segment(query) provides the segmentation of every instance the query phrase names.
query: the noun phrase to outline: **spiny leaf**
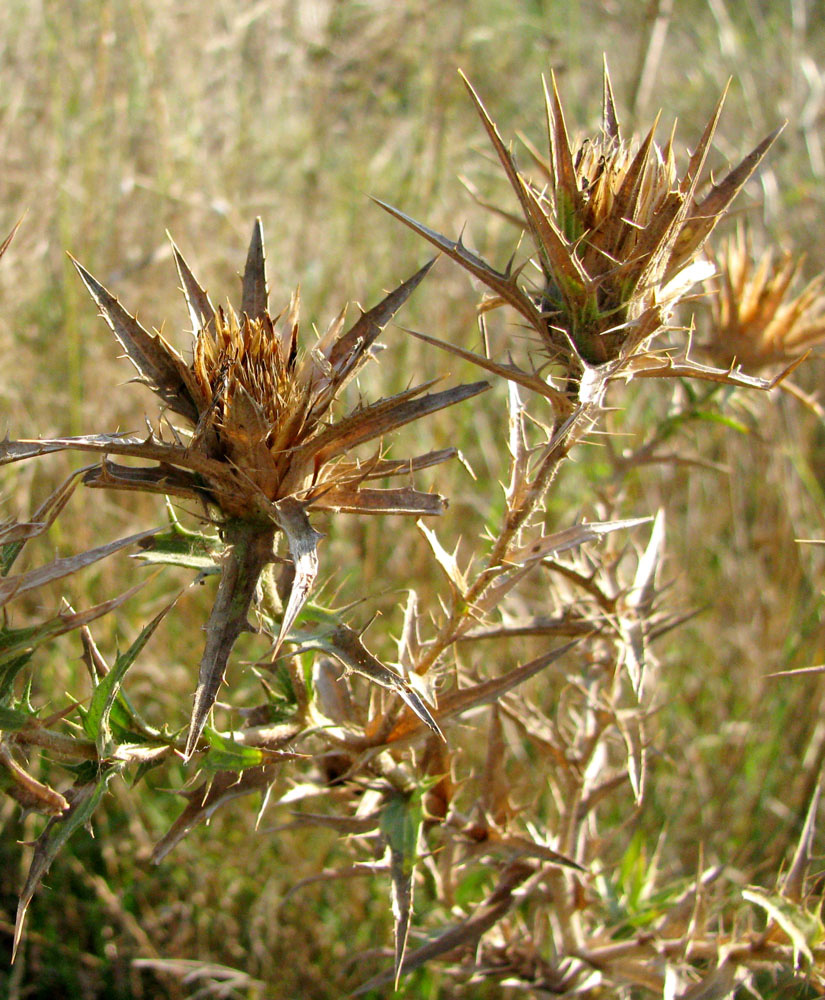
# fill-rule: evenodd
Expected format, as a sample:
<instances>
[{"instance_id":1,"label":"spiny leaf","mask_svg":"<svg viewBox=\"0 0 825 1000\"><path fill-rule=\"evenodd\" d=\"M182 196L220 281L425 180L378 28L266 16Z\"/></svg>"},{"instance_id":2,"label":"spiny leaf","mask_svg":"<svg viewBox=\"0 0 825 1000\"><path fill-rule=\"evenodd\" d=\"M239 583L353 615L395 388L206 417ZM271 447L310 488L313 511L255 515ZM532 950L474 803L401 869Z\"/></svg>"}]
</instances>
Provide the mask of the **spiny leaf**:
<instances>
[{"instance_id":1,"label":"spiny leaf","mask_svg":"<svg viewBox=\"0 0 825 1000\"><path fill-rule=\"evenodd\" d=\"M202 764L203 768L208 771L230 771L239 772L251 767L260 766L263 762L264 756L263 751L258 748L244 745L206 726L205 735L210 748Z\"/></svg>"},{"instance_id":2,"label":"spiny leaf","mask_svg":"<svg viewBox=\"0 0 825 1000\"><path fill-rule=\"evenodd\" d=\"M49 786L38 781L29 774L15 761L6 745L0 741L0 786L26 811L32 810L54 817L65 812L70 806L65 797Z\"/></svg>"},{"instance_id":3,"label":"spiny leaf","mask_svg":"<svg viewBox=\"0 0 825 1000\"><path fill-rule=\"evenodd\" d=\"M180 357L160 334L151 334L143 328L137 319L121 306L118 300L77 261L71 257L72 262L101 313L145 383L174 411L185 417L193 423L197 422L197 408L189 390L188 370Z\"/></svg>"},{"instance_id":4,"label":"spiny leaf","mask_svg":"<svg viewBox=\"0 0 825 1000\"><path fill-rule=\"evenodd\" d=\"M174 242L170 237L173 253L193 327L193 333L197 334L201 330L207 327L210 322L214 324L216 313L207 293L196 280L191 270Z\"/></svg>"},{"instance_id":5,"label":"spiny leaf","mask_svg":"<svg viewBox=\"0 0 825 1000\"><path fill-rule=\"evenodd\" d=\"M453 691L441 697L435 715L439 720L444 721L479 705L497 701L503 694L534 676L557 660L579 643L578 639L511 670L500 677ZM414 736L418 725L407 719L401 719L387 737L386 743L390 744Z\"/></svg>"},{"instance_id":6,"label":"spiny leaf","mask_svg":"<svg viewBox=\"0 0 825 1000\"><path fill-rule=\"evenodd\" d=\"M444 736L424 702L403 677L380 662L364 646L359 635L349 627L333 620L325 622L315 633L295 634L295 641L301 642L300 651L317 648L329 653L341 662L345 668L366 677L379 685L397 693L421 721L443 740Z\"/></svg>"},{"instance_id":7,"label":"spiny leaf","mask_svg":"<svg viewBox=\"0 0 825 1000\"><path fill-rule=\"evenodd\" d=\"M220 539L198 531L186 531L173 517L170 529L164 531L160 531L140 546L141 551L133 557L149 564L170 564L198 570L202 576L220 571L219 563Z\"/></svg>"},{"instance_id":8,"label":"spiny leaf","mask_svg":"<svg viewBox=\"0 0 825 1000\"><path fill-rule=\"evenodd\" d=\"M713 185L709 194L689 210L684 228L676 243L674 251L674 260L669 270L675 270L693 250L703 242L713 229L732 201L756 169L768 151L785 127L783 123L758 144L719 184Z\"/></svg>"},{"instance_id":9,"label":"spiny leaf","mask_svg":"<svg viewBox=\"0 0 825 1000\"><path fill-rule=\"evenodd\" d=\"M142 467L120 465L104 457L100 466L96 466L85 473L83 477L83 484L91 488L116 489L158 493L168 497L174 496L186 499L205 499L206 495L201 480L194 473L167 465Z\"/></svg>"},{"instance_id":10,"label":"spiny leaf","mask_svg":"<svg viewBox=\"0 0 825 1000\"><path fill-rule=\"evenodd\" d=\"M207 820L221 806L235 799L267 788L275 778L281 765L276 762L246 769L240 775L235 771L221 771L197 787L184 793L188 804L153 850L152 863L157 864L198 824Z\"/></svg>"},{"instance_id":11,"label":"spiny leaf","mask_svg":"<svg viewBox=\"0 0 825 1000\"><path fill-rule=\"evenodd\" d=\"M229 546L222 562L220 584L206 628L207 638L199 669L199 674L185 750L185 759L189 759L194 751L223 680L230 653L239 635L244 631L251 630L247 617L262 569L273 559L274 527L249 522L231 521L224 529Z\"/></svg>"},{"instance_id":12,"label":"spiny leaf","mask_svg":"<svg viewBox=\"0 0 825 1000\"><path fill-rule=\"evenodd\" d=\"M645 517L603 522L585 522L540 538L508 555L508 561L515 565L524 565L530 562L566 551L600 538L618 530L624 530L651 522L652 517Z\"/></svg>"},{"instance_id":13,"label":"spiny leaf","mask_svg":"<svg viewBox=\"0 0 825 1000\"><path fill-rule=\"evenodd\" d=\"M0 257L2 257L8 248L20 226L22 222L22 217L20 218L8 235L0 245Z\"/></svg>"},{"instance_id":14,"label":"spiny leaf","mask_svg":"<svg viewBox=\"0 0 825 1000\"><path fill-rule=\"evenodd\" d=\"M350 329L333 346L329 355L330 364L344 376L348 378L356 373L370 348L391 318L401 307L429 272L435 262L434 257L417 272L391 292L377 305L362 315ZM346 366L342 366L346 359Z\"/></svg>"},{"instance_id":15,"label":"spiny leaf","mask_svg":"<svg viewBox=\"0 0 825 1000\"><path fill-rule=\"evenodd\" d=\"M805 880L812 857L817 813L821 795L821 774L811 798L803 827L792 862L783 882L782 890L785 897L795 903L800 903L804 896Z\"/></svg>"},{"instance_id":16,"label":"spiny leaf","mask_svg":"<svg viewBox=\"0 0 825 1000\"><path fill-rule=\"evenodd\" d=\"M807 965L813 965L812 948L820 944L825 936L825 929L819 916L786 898L778 894L769 894L757 887L751 887L741 892L744 899L760 907L785 933L792 943L794 968L800 968L800 956L804 957Z\"/></svg>"},{"instance_id":17,"label":"spiny leaf","mask_svg":"<svg viewBox=\"0 0 825 1000\"><path fill-rule=\"evenodd\" d=\"M369 405L348 415L307 443L298 453L302 459L314 455L319 467L336 456L357 446L389 433L410 422L479 394L490 388L490 384L484 381L454 387L440 392L420 396L433 382L431 381Z\"/></svg>"},{"instance_id":18,"label":"spiny leaf","mask_svg":"<svg viewBox=\"0 0 825 1000\"><path fill-rule=\"evenodd\" d=\"M508 865L501 877L499 884L486 900L477 907L470 916L448 928L437 937L406 956L402 964L401 972L409 972L440 956L457 949L467 952L475 948L482 935L502 919L517 902L516 890L533 872L532 865L517 861ZM383 972L363 984L352 995L359 996L381 987L393 979L393 973Z\"/></svg>"},{"instance_id":19,"label":"spiny leaf","mask_svg":"<svg viewBox=\"0 0 825 1000\"><path fill-rule=\"evenodd\" d=\"M479 257L471 252L459 241L452 241L397 209L377 199L372 199L381 207L441 250L492 289L504 300L524 316L533 328L540 330L544 329L543 322L540 314L528 297L524 294L510 275L497 271Z\"/></svg>"},{"instance_id":20,"label":"spiny leaf","mask_svg":"<svg viewBox=\"0 0 825 1000\"><path fill-rule=\"evenodd\" d=\"M394 920L395 952L395 989L397 989L408 938L413 902L413 881L418 852L418 843L423 817L420 795L407 796L396 794L391 797L382 810L380 824L381 831L390 853L390 866L392 890L392 908Z\"/></svg>"},{"instance_id":21,"label":"spiny leaf","mask_svg":"<svg viewBox=\"0 0 825 1000\"><path fill-rule=\"evenodd\" d=\"M37 840L31 864L18 904L12 954L12 963L15 959L21 938L26 914L30 902L43 876L62 847L75 831L89 822L105 791L112 776L119 771L122 765L118 764L107 768L96 780L77 784L66 794L70 805L62 814L51 819Z\"/></svg>"},{"instance_id":22,"label":"spiny leaf","mask_svg":"<svg viewBox=\"0 0 825 1000\"><path fill-rule=\"evenodd\" d=\"M603 60L603 105L602 130L607 138L616 142L621 140L619 124L615 106L615 102L606 59L606 56Z\"/></svg>"},{"instance_id":23,"label":"spiny leaf","mask_svg":"<svg viewBox=\"0 0 825 1000\"><path fill-rule=\"evenodd\" d=\"M294 573L287 604L284 610L280 629L274 646L273 657L277 654L284 639L307 600L318 571L317 543L322 536L311 525L303 505L293 499L285 499L273 506L277 522L287 539L294 568Z\"/></svg>"},{"instance_id":24,"label":"spiny leaf","mask_svg":"<svg viewBox=\"0 0 825 1000\"><path fill-rule=\"evenodd\" d=\"M12 597L73 574L85 567L118 551L123 548L151 537L159 529L150 529L73 556L54 560L46 565L26 573L3 579L0 583L0 605L4 604Z\"/></svg>"},{"instance_id":25,"label":"spiny leaf","mask_svg":"<svg viewBox=\"0 0 825 1000\"><path fill-rule=\"evenodd\" d=\"M473 101L505 171L506 176L520 201L525 219L530 227L536 245L540 246L542 242L531 209L529 201L529 192L522 182L511 152L505 145L496 126L489 116L478 95L463 73L458 71Z\"/></svg>"},{"instance_id":26,"label":"spiny leaf","mask_svg":"<svg viewBox=\"0 0 825 1000\"><path fill-rule=\"evenodd\" d=\"M447 507L448 501L440 495L421 492L409 487L382 490L370 489L349 489L345 487L335 487L326 489L322 487L310 497L313 508L335 510L342 513L351 513L364 515L377 514L393 514L419 516L441 515Z\"/></svg>"},{"instance_id":27,"label":"spiny leaf","mask_svg":"<svg viewBox=\"0 0 825 1000\"><path fill-rule=\"evenodd\" d=\"M118 655L114 665L99 682L94 692L84 720L84 728L88 736L95 740L100 758L105 759L110 756L113 748L109 717L126 673L162 621L177 601L176 596L154 619L145 626L127 651Z\"/></svg>"},{"instance_id":28,"label":"spiny leaf","mask_svg":"<svg viewBox=\"0 0 825 1000\"><path fill-rule=\"evenodd\" d=\"M0 705L0 731L15 731L21 729L31 721L33 717L29 712L12 707Z\"/></svg>"},{"instance_id":29,"label":"spiny leaf","mask_svg":"<svg viewBox=\"0 0 825 1000\"><path fill-rule=\"evenodd\" d=\"M523 386L549 399L558 413L565 414L570 412L571 404L568 397L538 376L525 371L511 364L500 363L481 355L411 329L406 329L406 332L423 341L464 359L498 376Z\"/></svg>"},{"instance_id":30,"label":"spiny leaf","mask_svg":"<svg viewBox=\"0 0 825 1000\"><path fill-rule=\"evenodd\" d=\"M97 434L63 438L13 441L8 439L0 443L0 465L6 464L65 450L89 451L94 453L128 455L143 459L149 459L201 473L209 483L218 485L222 491L229 493L234 490L238 492L245 488L232 468L228 463L211 459L198 449L159 440L152 435L144 438L126 434Z\"/></svg>"},{"instance_id":31,"label":"spiny leaf","mask_svg":"<svg viewBox=\"0 0 825 1000\"><path fill-rule=\"evenodd\" d=\"M110 612L125 602L146 584L147 580L139 583L117 597L110 599L82 612L61 612L55 616L36 625L18 629L0 628L0 678L4 677L2 670L12 665L19 670L19 658L28 655L32 650L55 637L72 631ZM0 684L5 687L5 678Z\"/></svg>"},{"instance_id":32,"label":"spiny leaf","mask_svg":"<svg viewBox=\"0 0 825 1000\"><path fill-rule=\"evenodd\" d=\"M25 524L16 524L4 529L0 533L0 575L6 576L26 542L48 530L65 507L73 493L79 478L87 470L81 469L70 474L31 516L30 521Z\"/></svg>"}]
</instances>

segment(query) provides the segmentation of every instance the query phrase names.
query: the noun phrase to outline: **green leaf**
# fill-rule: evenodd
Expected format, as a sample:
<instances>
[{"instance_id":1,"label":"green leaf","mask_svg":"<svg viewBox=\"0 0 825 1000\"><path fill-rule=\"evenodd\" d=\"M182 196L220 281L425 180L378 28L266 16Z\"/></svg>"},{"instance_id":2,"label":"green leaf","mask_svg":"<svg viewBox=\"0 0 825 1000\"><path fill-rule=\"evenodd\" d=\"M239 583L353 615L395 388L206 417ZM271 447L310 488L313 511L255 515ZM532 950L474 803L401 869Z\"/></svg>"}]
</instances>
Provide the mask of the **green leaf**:
<instances>
[{"instance_id":1,"label":"green leaf","mask_svg":"<svg viewBox=\"0 0 825 1000\"><path fill-rule=\"evenodd\" d=\"M4 706L0 706L0 730L11 731L19 730L31 720L32 716L27 712L15 708Z\"/></svg>"},{"instance_id":2,"label":"green leaf","mask_svg":"<svg viewBox=\"0 0 825 1000\"><path fill-rule=\"evenodd\" d=\"M223 544L218 536L196 531L189 531L181 525L171 505L167 501L167 509L170 525L169 529L156 535L140 546L142 550L134 557L146 563L175 565L198 570L203 576L220 572L219 555L223 550Z\"/></svg>"},{"instance_id":3,"label":"green leaf","mask_svg":"<svg viewBox=\"0 0 825 1000\"><path fill-rule=\"evenodd\" d=\"M119 654L113 667L99 682L93 695L83 723L86 734L96 741L99 755L104 759L112 753L112 735L110 723L111 712L127 670L134 662L162 620L177 601L177 596L151 622L147 624L126 652Z\"/></svg>"},{"instance_id":4,"label":"green leaf","mask_svg":"<svg viewBox=\"0 0 825 1000\"><path fill-rule=\"evenodd\" d=\"M0 703L4 703L10 697L15 678L22 668L28 664L32 657L32 652L26 652L5 662L0 659ZM0 639L0 650L2 647L2 639Z\"/></svg>"},{"instance_id":5,"label":"green leaf","mask_svg":"<svg viewBox=\"0 0 825 1000\"><path fill-rule=\"evenodd\" d=\"M25 884L21 893L17 911L12 958L13 962L21 937L27 909L37 887L61 848L76 830L89 822L103 795L110 779L123 766L119 764L98 773L94 781L76 783L66 796L70 804L65 812L49 821L35 844L34 853Z\"/></svg>"},{"instance_id":6,"label":"green leaf","mask_svg":"<svg viewBox=\"0 0 825 1000\"><path fill-rule=\"evenodd\" d=\"M241 771L247 768L262 765L264 756L260 749L239 744L230 737L224 736L207 726L203 730L210 747L202 765L205 769L216 772L221 771Z\"/></svg>"},{"instance_id":7,"label":"green leaf","mask_svg":"<svg viewBox=\"0 0 825 1000\"><path fill-rule=\"evenodd\" d=\"M421 793L409 796L394 794L385 805L381 813L380 828L390 853L390 866L392 885L392 909L394 920L395 954L394 971L397 990L408 937L413 904L413 878L418 855L418 842L423 819Z\"/></svg>"}]
</instances>

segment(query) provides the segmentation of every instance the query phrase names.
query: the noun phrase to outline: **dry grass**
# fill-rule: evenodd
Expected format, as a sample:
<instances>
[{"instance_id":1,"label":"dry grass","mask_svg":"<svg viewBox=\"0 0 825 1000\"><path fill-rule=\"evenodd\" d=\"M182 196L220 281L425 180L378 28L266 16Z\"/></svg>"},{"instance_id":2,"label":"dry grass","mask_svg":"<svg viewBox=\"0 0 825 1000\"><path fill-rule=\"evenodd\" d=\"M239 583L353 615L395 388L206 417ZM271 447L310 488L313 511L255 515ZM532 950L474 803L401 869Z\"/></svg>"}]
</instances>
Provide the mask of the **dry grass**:
<instances>
[{"instance_id":1,"label":"dry grass","mask_svg":"<svg viewBox=\"0 0 825 1000\"><path fill-rule=\"evenodd\" d=\"M799 900L800 885L787 874L825 758L820 675L766 676L825 660L821 615L822 549L795 540L825 537L818 357L794 372L795 394L676 379L640 379L610 388L607 413L588 412L571 460L547 463L549 490L531 530L549 536L574 524L665 513L663 538L642 524L545 558L477 623L467 616L457 590L481 602L490 591L483 563L520 495L508 449L508 389L501 379L485 395L393 435L393 457L458 446L477 478L456 462L415 473L415 487L449 496L450 510L429 525L457 568L405 519L312 516L322 532L319 606L366 600L343 618L355 630L380 613L362 641L381 663L401 663L448 738L423 738L397 698L353 676L350 710L335 699L330 661L315 657L315 685L304 689L300 667L266 676L292 696L274 726L326 719L327 734L270 733L265 749L297 749L309 760L258 764L259 791L225 804L154 866L149 859L185 803L176 795L198 768L170 756L133 788L136 767L112 778L94 820L95 840L78 830L34 898L17 962L0 976L8 997L339 997L376 976L392 979L391 867L402 903L411 848L394 823L422 824L407 965L398 990L405 996L597 995L685 997L704 978L709 996L727 996L745 979L765 997L816 996L821 952L797 974L787 927L740 894L749 884ZM573 138L598 129L601 51L607 52L624 133L639 131L662 105L680 140L694 146L728 75L735 78L707 164L717 179L786 117L790 125L736 204L757 246L808 252L800 279L815 278L823 214L821 112L823 28L813 3L520 5L363 2L278 4L102 2L93 18L80 6L12 3L1 10L4 235L25 210L25 220L0 266L0 348L8 362L0 391L10 438L140 430L157 407L143 387L116 387L132 375L63 252L68 249L149 326L168 316L163 334L186 354L187 313L174 284L168 228L217 304L240 300L237 277L254 216L264 219L273 307L300 282L306 332L324 329L347 299L371 306L427 260L426 244L366 200L369 193L434 226L502 267L519 239L510 221L475 204L455 178L462 174L479 200L519 212L456 68L469 78L507 141L519 130L543 149L541 74L554 67ZM182 750L216 581L186 591L129 670L125 689L150 726L167 725ZM163 523L162 497L77 489L47 533L30 541L13 573ZM342 412L450 371L452 385L478 379L476 368L388 326L381 358L344 394ZM442 259L399 316L399 323L476 352L478 292L455 265ZM79 611L121 593L148 573L121 554L12 600L14 627L53 616L63 595ZM33 664L31 702L43 717L91 694L77 631L41 648ZM0 805L0 917L9 955L17 900L44 817L21 814L19 796ZM192 573L172 567L90 628L110 666ZM215 724L235 727L263 699L256 676L239 664L267 658L281 619L273 610L264 633L237 641ZM57 454L4 469L5 516L25 520L81 461ZM450 718L452 686L489 683L589 630L596 633L520 687ZM532 340L503 308L486 314L493 356L528 370ZM37 781L65 794L75 778L46 755L22 751L12 729L4 742ZM528 444L547 449L544 429L565 414L526 392ZM335 622L328 655L362 656L355 637ZM404 609L409 587L417 591L422 647L416 648ZM686 326L695 311L699 344L713 314L688 302L677 316ZM255 829L261 790L279 770L271 802ZM575 389L557 369L555 386L575 404ZM633 598L648 567L651 601ZM804 886L818 906L815 862ZM669 632L669 616L702 612ZM591 813L579 807L594 791L604 796ZM515 564L515 540L497 555ZM384 865L377 875L352 863Z\"/></svg>"}]
</instances>

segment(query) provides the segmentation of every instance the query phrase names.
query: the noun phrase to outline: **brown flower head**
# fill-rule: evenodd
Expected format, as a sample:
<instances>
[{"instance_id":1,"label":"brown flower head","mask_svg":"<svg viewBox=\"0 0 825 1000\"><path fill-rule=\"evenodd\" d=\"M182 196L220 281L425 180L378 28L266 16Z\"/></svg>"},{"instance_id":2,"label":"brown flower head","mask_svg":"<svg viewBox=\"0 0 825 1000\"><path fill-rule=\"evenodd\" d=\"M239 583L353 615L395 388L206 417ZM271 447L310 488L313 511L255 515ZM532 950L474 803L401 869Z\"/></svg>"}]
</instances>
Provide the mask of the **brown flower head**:
<instances>
[{"instance_id":1,"label":"brown flower head","mask_svg":"<svg viewBox=\"0 0 825 1000\"><path fill-rule=\"evenodd\" d=\"M376 455L369 461L345 460L347 452L426 414L482 391L482 383L425 395L429 382L362 408L335 422L329 420L333 400L374 355L374 344L381 330L426 275L430 263L345 330L345 311L341 312L318 342L308 350L299 347L299 297L296 291L286 309L274 316L268 311L263 236L259 220L255 226L245 269L240 312L227 305L215 308L174 244L174 254L195 334L192 364L187 364L160 333L150 333L79 263L75 263L83 281L144 382L159 396L169 410L188 421L191 430L177 432L172 443L153 436L139 444L109 442L108 451L152 459L159 464L143 470L108 463L86 478L89 485L111 488L142 489L202 499L231 518L271 520L272 504L292 498L302 506L368 513L437 514L444 508L443 498L406 487L387 491L364 488L367 481L410 472L446 459L455 452L443 451L400 461L387 461Z\"/></svg>"},{"instance_id":2,"label":"brown flower head","mask_svg":"<svg viewBox=\"0 0 825 1000\"><path fill-rule=\"evenodd\" d=\"M724 243L719 254L712 259L718 274L710 296L711 324L707 341L703 346L716 363L729 367L738 366L750 373L786 364L825 340L825 294L822 276L817 277L796 294L792 292L804 260L799 256L795 261L787 251L777 258L769 248L757 262L744 229L740 227L735 236Z\"/></svg>"},{"instance_id":3,"label":"brown flower head","mask_svg":"<svg viewBox=\"0 0 825 1000\"><path fill-rule=\"evenodd\" d=\"M257 220L246 262L239 313L230 306L215 308L174 244L173 251L195 334L191 365L158 333L150 333L78 262L74 266L143 381L189 429L177 427L168 415L148 437L106 434L51 440L3 442L0 461L9 462L56 450L73 449L103 453L103 463L83 476L87 486L155 492L198 500L217 513L226 545L218 591L209 621L186 748L187 757L194 751L217 693L237 635L249 628L247 616L262 569L274 559L274 536L280 529L288 541L293 571L275 652L303 606L317 573L317 533L310 524L306 511L321 508L351 513L440 514L447 503L442 497L411 488L375 489L365 485L374 480L411 473L451 458L456 449L446 449L403 460L388 460L379 449L366 461L349 455L355 447L378 439L402 425L484 391L488 383L481 382L428 394L431 383L421 384L332 420L331 408L337 396L374 355L377 336L430 269L429 263L346 329L344 311L309 350L299 347L298 293L283 312L273 317L268 311L263 232ZM139 468L112 462L108 455L126 455L153 463Z\"/></svg>"},{"instance_id":4,"label":"brown flower head","mask_svg":"<svg viewBox=\"0 0 825 1000\"><path fill-rule=\"evenodd\" d=\"M743 162L701 197L697 194L704 164L722 106L721 99L681 177L677 168L672 137L663 149L654 142L655 124L641 143L626 142L621 135L609 78L605 69L602 133L572 149L554 77L545 91L549 139L548 156L531 151L540 176L540 182L522 172L474 90L466 84L523 212L517 220L533 242L537 278L530 277L525 266L498 271L466 248L461 241L453 242L388 205L383 207L441 249L487 285L496 296L486 307L509 303L536 330L549 360L577 379L586 368L624 361L664 326L674 304L707 267L689 268L709 233L762 158L779 131L768 136ZM510 377L541 392L541 387L524 372L510 372Z\"/></svg>"}]
</instances>

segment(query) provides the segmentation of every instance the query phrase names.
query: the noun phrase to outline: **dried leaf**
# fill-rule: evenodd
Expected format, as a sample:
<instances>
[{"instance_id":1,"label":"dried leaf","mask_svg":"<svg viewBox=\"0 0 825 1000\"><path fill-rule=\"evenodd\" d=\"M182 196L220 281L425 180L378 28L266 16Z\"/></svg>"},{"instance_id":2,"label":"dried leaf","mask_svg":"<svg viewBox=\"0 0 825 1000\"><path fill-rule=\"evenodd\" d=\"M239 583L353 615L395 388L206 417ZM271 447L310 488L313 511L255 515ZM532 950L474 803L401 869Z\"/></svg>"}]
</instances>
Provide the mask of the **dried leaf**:
<instances>
[{"instance_id":1,"label":"dried leaf","mask_svg":"<svg viewBox=\"0 0 825 1000\"><path fill-rule=\"evenodd\" d=\"M632 528L651 521L652 517L646 517L603 522L585 522L540 538L508 555L508 561L516 565L524 565L577 547L587 542L594 541L614 531Z\"/></svg>"},{"instance_id":2,"label":"dried leaf","mask_svg":"<svg viewBox=\"0 0 825 1000\"><path fill-rule=\"evenodd\" d=\"M277 655L281 645L307 600L318 572L317 544L322 535L312 527L303 505L292 499L285 499L273 505L274 515L279 526L287 539L294 568L294 572L288 600L284 610L281 625L272 654L273 658Z\"/></svg>"},{"instance_id":3,"label":"dried leaf","mask_svg":"<svg viewBox=\"0 0 825 1000\"><path fill-rule=\"evenodd\" d=\"M444 721L479 705L497 701L503 694L534 676L561 657L579 643L575 640L559 648L541 656L497 678L453 691L441 697L435 715L439 720ZM420 728L415 722L408 719L400 719L384 741L389 744L414 736L416 729Z\"/></svg>"},{"instance_id":4,"label":"dried leaf","mask_svg":"<svg viewBox=\"0 0 825 1000\"><path fill-rule=\"evenodd\" d=\"M152 852L152 863L157 864L198 824L209 819L219 807L237 798L266 789L275 779L282 764L276 762L246 769L240 775L234 771L220 772L196 788L183 793L188 804Z\"/></svg>"},{"instance_id":5,"label":"dried leaf","mask_svg":"<svg viewBox=\"0 0 825 1000\"><path fill-rule=\"evenodd\" d=\"M410 487L380 490L372 489L349 489L342 487L322 488L315 494L311 494L309 499L314 509L366 515L379 514L390 514L420 516L435 516L440 515L447 509L448 501L438 494L425 493Z\"/></svg>"},{"instance_id":6,"label":"dried leaf","mask_svg":"<svg viewBox=\"0 0 825 1000\"><path fill-rule=\"evenodd\" d=\"M543 321L540 314L527 295L522 292L513 276L496 271L482 259L470 251L459 241L452 241L400 211L377 199L372 199L381 207L445 253L492 289L504 300L524 316L533 328L539 330L543 329Z\"/></svg>"},{"instance_id":7,"label":"dried leaf","mask_svg":"<svg viewBox=\"0 0 825 1000\"><path fill-rule=\"evenodd\" d=\"M37 509L32 515L29 522L19 524L15 523L0 529L0 575L6 576L23 547L28 540L41 534L48 530L65 507L73 493L79 478L87 469L80 469L70 474Z\"/></svg>"},{"instance_id":8,"label":"dried leaf","mask_svg":"<svg viewBox=\"0 0 825 1000\"><path fill-rule=\"evenodd\" d=\"M782 895L793 903L801 903L805 893L805 881L812 857L817 813L821 795L821 776L812 794L805 820L792 862L784 879L782 887Z\"/></svg>"},{"instance_id":9,"label":"dried leaf","mask_svg":"<svg viewBox=\"0 0 825 1000\"><path fill-rule=\"evenodd\" d=\"M434 257L411 277L391 292L377 305L362 315L359 319L335 344L329 353L329 362L338 373L339 386L357 373L367 356L369 350L383 329L429 272L435 261Z\"/></svg>"},{"instance_id":10,"label":"dried leaf","mask_svg":"<svg viewBox=\"0 0 825 1000\"><path fill-rule=\"evenodd\" d=\"M160 334L151 334L142 327L135 317L122 307L116 298L81 265L75 259L70 258L105 320L113 332L145 383L175 412L196 424L198 416L197 406L189 391L188 369L181 358Z\"/></svg>"},{"instance_id":11,"label":"dried leaf","mask_svg":"<svg viewBox=\"0 0 825 1000\"><path fill-rule=\"evenodd\" d=\"M194 335L212 323L214 329L215 310L205 290L200 286L178 248L170 238L174 257L191 320Z\"/></svg>"},{"instance_id":12,"label":"dried leaf","mask_svg":"<svg viewBox=\"0 0 825 1000\"><path fill-rule=\"evenodd\" d=\"M538 376L525 371L512 364L501 363L457 346L407 328L406 332L421 340L464 359L498 376L520 385L548 399L558 414L566 414L571 411L572 405L568 397Z\"/></svg>"},{"instance_id":13,"label":"dried leaf","mask_svg":"<svg viewBox=\"0 0 825 1000\"><path fill-rule=\"evenodd\" d=\"M105 458L102 463L86 472L83 477L83 484L91 488L133 490L158 493L167 496L175 496L187 499L205 499L207 495L203 491L202 480L193 473L164 465L160 466L140 467L120 465Z\"/></svg>"},{"instance_id":14,"label":"dried leaf","mask_svg":"<svg viewBox=\"0 0 825 1000\"><path fill-rule=\"evenodd\" d=\"M402 676L384 665L367 650L358 634L342 623L327 623L314 633L296 634L295 641L301 641L300 651L318 648L336 657L345 668L366 677L381 686L397 693L422 723L426 725L444 741L444 736L428 708L420 697Z\"/></svg>"},{"instance_id":15,"label":"dried leaf","mask_svg":"<svg viewBox=\"0 0 825 1000\"><path fill-rule=\"evenodd\" d=\"M431 548L436 559L459 597L463 597L468 587L467 574L459 568L456 556L461 543L457 542L455 551L451 553L444 549L434 532L421 523L418 523L418 527L426 539Z\"/></svg>"},{"instance_id":16,"label":"dried leaf","mask_svg":"<svg viewBox=\"0 0 825 1000\"><path fill-rule=\"evenodd\" d=\"M479 905L469 917L447 929L437 937L406 956L402 964L401 972L409 972L440 956L459 948L467 952L472 952L483 934L501 920L517 902L515 891L533 872L533 867L522 862L512 862L504 871L497 887L485 901ZM359 996L382 987L393 980L393 972L383 972L361 985L352 995Z\"/></svg>"},{"instance_id":17,"label":"dried leaf","mask_svg":"<svg viewBox=\"0 0 825 1000\"><path fill-rule=\"evenodd\" d=\"M302 461L314 455L316 464L320 466L336 456L366 442L389 433L410 422L479 394L490 388L490 383L480 382L457 386L451 389L417 398L433 382L428 382L358 410L332 425L296 452L296 461Z\"/></svg>"},{"instance_id":18,"label":"dried leaf","mask_svg":"<svg viewBox=\"0 0 825 1000\"><path fill-rule=\"evenodd\" d=\"M51 816L62 815L70 806L65 797L50 787L38 781L30 775L14 760L5 743L0 742L0 786L26 811L32 810Z\"/></svg>"},{"instance_id":19,"label":"dried leaf","mask_svg":"<svg viewBox=\"0 0 825 1000\"><path fill-rule=\"evenodd\" d=\"M149 529L74 556L54 560L46 565L23 574L4 578L0 584L0 607L12 597L73 574L83 568L110 555L119 550L148 538L157 533L158 529Z\"/></svg>"}]
</instances>

